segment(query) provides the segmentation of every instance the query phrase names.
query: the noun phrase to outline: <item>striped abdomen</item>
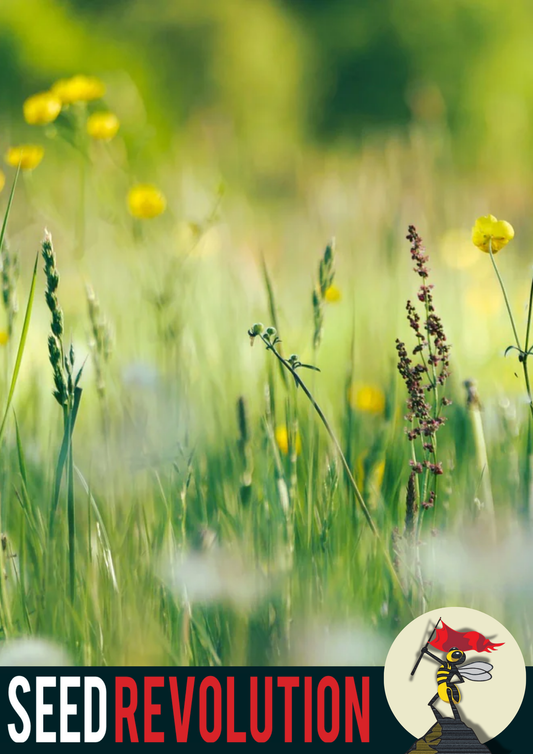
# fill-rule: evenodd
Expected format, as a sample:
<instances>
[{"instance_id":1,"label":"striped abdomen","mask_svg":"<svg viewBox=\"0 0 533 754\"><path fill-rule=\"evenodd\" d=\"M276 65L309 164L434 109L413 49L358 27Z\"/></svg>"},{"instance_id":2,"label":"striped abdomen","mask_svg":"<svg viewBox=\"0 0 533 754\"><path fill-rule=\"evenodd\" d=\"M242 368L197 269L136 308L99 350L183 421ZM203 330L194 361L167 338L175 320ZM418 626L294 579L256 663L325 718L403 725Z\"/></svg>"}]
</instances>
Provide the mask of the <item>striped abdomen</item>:
<instances>
[{"instance_id":1,"label":"striped abdomen","mask_svg":"<svg viewBox=\"0 0 533 754\"><path fill-rule=\"evenodd\" d=\"M448 681L452 675L451 663L445 663L440 666L437 672L438 693L440 698L447 703L449 703L448 688L452 693L452 698L455 703L459 703L461 698L460 692L456 685Z\"/></svg>"}]
</instances>

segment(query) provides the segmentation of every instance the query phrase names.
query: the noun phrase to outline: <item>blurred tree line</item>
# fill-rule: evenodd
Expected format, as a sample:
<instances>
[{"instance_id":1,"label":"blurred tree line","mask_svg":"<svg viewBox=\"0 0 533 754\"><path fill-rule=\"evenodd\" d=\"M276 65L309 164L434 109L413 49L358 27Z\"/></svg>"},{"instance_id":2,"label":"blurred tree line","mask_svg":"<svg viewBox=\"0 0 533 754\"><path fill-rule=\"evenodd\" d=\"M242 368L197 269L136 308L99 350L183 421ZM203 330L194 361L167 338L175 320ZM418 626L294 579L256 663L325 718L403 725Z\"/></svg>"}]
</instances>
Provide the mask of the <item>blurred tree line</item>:
<instances>
[{"instance_id":1,"label":"blurred tree line","mask_svg":"<svg viewBox=\"0 0 533 754\"><path fill-rule=\"evenodd\" d=\"M413 121L447 125L465 156L488 155L502 169L511 161L523 164L532 147L533 61L529 48L533 30L533 2L527 0L361 0L2 0L0 7L0 117L18 116L21 100L31 92L47 87L52 79L79 71L100 74L119 85L128 82L120 105L136 119L147 116L163 140L201 121L213 124L215 129L229 129L242 145L269 152L309 140L330 143L355 139L377 130L402 128Z\"/></svg>"}]
</instances>

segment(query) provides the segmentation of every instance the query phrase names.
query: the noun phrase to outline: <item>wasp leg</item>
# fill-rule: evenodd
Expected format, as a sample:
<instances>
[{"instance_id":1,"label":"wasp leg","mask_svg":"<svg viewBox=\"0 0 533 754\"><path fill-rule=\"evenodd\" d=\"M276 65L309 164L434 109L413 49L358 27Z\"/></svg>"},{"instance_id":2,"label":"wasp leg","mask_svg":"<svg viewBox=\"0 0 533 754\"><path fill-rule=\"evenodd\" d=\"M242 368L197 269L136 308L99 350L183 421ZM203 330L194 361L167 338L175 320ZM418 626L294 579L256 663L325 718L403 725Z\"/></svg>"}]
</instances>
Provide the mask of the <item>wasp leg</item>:
<instances>
[{"instance_id":1,"label":"wasp leg","mask_svg":"<svg viewBox=\"0 0 533 754\"><path fill-rule=\"evenodd\" d=\"M453 693L452 689L448 688L447 693L450 705L451 706L454 718L459 720L461 719L455 703L453 697Z\"/></svg>"},{"instance_id":2,"label":"wasp leg","mask_svg":"<svg viewBox=\"0 0 533 754\"><path fill-rule=\"evenodd\" d=\"M439 694L437 693L430 701L427 706L430 706L433 713L437 721L438 721L443 718L439 711L435 708L434 704L439 698Z\"/></svg>"}]
</instances>

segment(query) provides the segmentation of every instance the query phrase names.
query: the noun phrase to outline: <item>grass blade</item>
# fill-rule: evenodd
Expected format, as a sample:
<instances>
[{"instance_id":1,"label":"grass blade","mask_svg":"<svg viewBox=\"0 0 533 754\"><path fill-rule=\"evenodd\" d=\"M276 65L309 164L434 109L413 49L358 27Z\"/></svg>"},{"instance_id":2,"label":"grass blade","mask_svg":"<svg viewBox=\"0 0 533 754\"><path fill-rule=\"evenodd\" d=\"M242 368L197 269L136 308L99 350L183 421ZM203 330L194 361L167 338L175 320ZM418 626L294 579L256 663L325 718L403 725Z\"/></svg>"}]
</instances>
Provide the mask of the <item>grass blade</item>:
<instances>
[{"instance_id":1,"label":"grass blade","mask_svg":"<svg viewBox=\"0 0 533 754\"><path fill-rule=\"evenodd\" d=\"M19 465L19 469L25 486L27 487L27 475L25 457L23 449L22 442L20 434L18 422L15 411L13 413L15 424L17 449Z\"/></svg>"},{"instance_id":2,"label":"grass blade","mask_svg":"<svg viewBox=\"0 0 533 754\"><path fill-rule=\"evenodd\" d=\"M0 232L0 250L2 249L5 236L5 234L14 196L15 190L17 183L20 170L20 165L17 169L11 189L5 214Z\"/></svg>"},{"instance_id":3,"label":"grass blade","mask_svg":"<svg viewBox=\"0 0 533 754\"><path fill-rule=\"evenodd\" d=\"M55 514L58 506L63 472L68 457L71 438L73 433L78 411L82 393L81 388L75 388L74 401L70 418L66 423L61 447L58 459L56 470L52 502L49 521L50 537L52 538Z\"/></svg>"},{"instance_id":4,"label":"grass blade","mask_svg":"<svg viewBox=\"0 0 533 754\"><path fill-rule=\"evenodd\" d=\"M36 286L37 275L38 253L35 260L30 290L24 318L23 326L21 334L10 386L6 405L0 429L0 444L5 430L7 419L12 402L16 386L26 342L30 322L34 299Z\"/></svg>"},{"instance_id":5,"label":"grass blade","mask_svg":"<svg viewBox=\"0 0 533 754\"><path fill-rule=\"evenodd\" d=\"M98 526L98 533L105 552L105 563L107 568L114 588L117 593L119 592L114 564L113 560L111 544L104 520L101 513L97 502L93 494L90 489L89 485L79 468L74 465L74 470L82 487L89 498L92 509L95 514Z\"/></svg>"},{"instance_id":6,"label":"grass blade","mask_svg":"<svg viewBox=\"0 0 533 754\"><path fill-rule=\"evenodd\" d=\"M270 316L273 325L278 333L280 332L273 286L264 256L263 254L261 258L263 276L268 298ZM280 373L284 384L287 388L288 384L287 374L280 363ZM279 351L283 356L281 345L277 347Z\"/></svg>"}]
</instances>

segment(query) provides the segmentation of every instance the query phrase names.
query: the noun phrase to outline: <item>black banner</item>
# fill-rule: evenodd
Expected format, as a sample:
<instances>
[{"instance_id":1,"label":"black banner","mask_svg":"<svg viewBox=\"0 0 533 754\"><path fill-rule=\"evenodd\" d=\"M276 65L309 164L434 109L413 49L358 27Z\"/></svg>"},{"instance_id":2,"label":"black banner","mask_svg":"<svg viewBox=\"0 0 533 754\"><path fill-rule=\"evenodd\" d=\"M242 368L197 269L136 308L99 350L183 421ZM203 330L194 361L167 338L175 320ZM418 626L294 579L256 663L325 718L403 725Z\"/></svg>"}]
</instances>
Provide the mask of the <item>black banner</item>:
<instances>
[{"instance_id":1,"label":"black banner","mask_svg":"<svg viewBox=\"0 0 533 754\"><path fill-rule=\"evenodd\" d=\"M2 753L25 743L29 745L116 743L126 746L191 744L196 747L214 743L274 744L279 745L333 743L380 754L405 754L414 742L413 737L402 728L391 713L385 697L382 667L333 668L123 668L0 668L0 701L2 712L0 727L0 746ZM497 739L486 744L491 753L523 751L529 744L530 711L533 698L531 683L515 721ZM528 680L532 682L533 668L527 668Z\"/></svg>"}]
</instances>

